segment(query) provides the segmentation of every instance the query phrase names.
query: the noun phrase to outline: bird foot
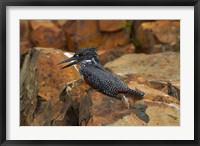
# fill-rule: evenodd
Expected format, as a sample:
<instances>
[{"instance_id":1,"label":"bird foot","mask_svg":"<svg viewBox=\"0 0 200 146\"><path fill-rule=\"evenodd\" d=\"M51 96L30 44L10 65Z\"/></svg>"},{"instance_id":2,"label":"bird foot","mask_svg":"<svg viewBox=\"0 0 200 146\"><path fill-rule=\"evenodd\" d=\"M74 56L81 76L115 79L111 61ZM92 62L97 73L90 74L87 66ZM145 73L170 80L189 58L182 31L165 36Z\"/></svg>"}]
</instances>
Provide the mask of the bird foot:
<instances>
[{"instance_id":1,"label":"bird foot","mask_svg":"<svg viewBox=\"0 0 200 146\"><path fill-rule=\"evenodd\" d=\"M92 88L87 89L86 90L85 89L86 93L90 94L94 91L96 90Z\"/></svg>"},{"instance_id":2,"label":"bird foot","mask_svg":"<svg viewBox=\"0 0 200 146\"><path fill-rule=\"evenodd\" d=\"M123 94L122 99L124 101L124 105L128 108L126 109L129 109L129 102L127 98L126 98Z\"/></svg>"}]
</instances>

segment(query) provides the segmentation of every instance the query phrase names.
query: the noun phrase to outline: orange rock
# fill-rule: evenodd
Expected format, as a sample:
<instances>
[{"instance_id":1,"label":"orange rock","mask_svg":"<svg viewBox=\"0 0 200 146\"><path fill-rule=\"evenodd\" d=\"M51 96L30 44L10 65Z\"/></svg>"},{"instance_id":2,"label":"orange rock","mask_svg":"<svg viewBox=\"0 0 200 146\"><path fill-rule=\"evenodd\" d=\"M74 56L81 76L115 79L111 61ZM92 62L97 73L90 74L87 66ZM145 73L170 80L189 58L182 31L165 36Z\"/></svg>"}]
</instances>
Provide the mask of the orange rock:
<instances>
[{"instance_id":1,"label":"orange rock","mask_svg":"<svg viewBox=\"0 0 200 146\"><path fill-rule=\"evenodd\" d=\"M161 20L157 21L149 22L144 22L140 25L139 30L138 30L136 35L138 39L140 42L142 49L147 53L151 53L162 52L170 50L175 51L179 51L180 49L180 21Z\"/></svg>"},{"instance_id":2,"label":"orange rock","mask_svg":"<svg viewBox=\"0 0 200 146\"><path fill-rule=\"evenodd\" d=\"M149 116L150 120L148 123L144 123L144 122L138 119L136 115L132 113L129 115L125 116L121 119L119 119L113 123L108 125L111 126L179 126L180 124L180 106L175 104L167 104L162 102L158 102L146 100L144 100L145 103L148 107L146 111L146 112Z\"/></svg>"},{"instance_id":3,"label":"orange rock","mask_svg":"<svg viewBox=\"0 0 200 146\"><path fill-rule=\"evenodd\" d=\"M130 111L126 110L126 108L123 104L123 102L119 100L102 94L103 93L97 92L92 92L92 93L82 98L80 105L79 116L79 124L83 126L85 125L90 126L98 126L110 124L114 122L118 119L128 114L130 114Z\"/></svg>"},{"instance_id":4,"label":"orange rock","mask_svg":"<svg viewBox=\"0 0 200 146\"><path fill-rule=\"evenodd\" d=\"M80 20L74 21L70 20L72 21L67 21L65 25L64 26L65 33L67 33L69 35L75 35L81 37L87 37L91 35L95 34L99 32L97 22L96 20Z\"/></svg>"},{"instance_id":5,"label":"orange rock","mask_svg":"<svg viewBox=\"0 0 200 146\"><path fill-rule=\"evenodd\" d=\"M21 84L20 88L21 92L20 99L21 115L24 122L20 125L52 125L52 121L59 118L64 117L60 122L63 120L65 120L65 113L61 113L63 105L63 102L59 100L59 95L62 89L65 84L74 80L80 78L79 74L75 68L73 67L63 70L58 69L62 66L57 66L57 63L68 57L66 57L61 50L57 50L50 48L35 48L30 50L28 54L25 57L21 68L21 72L20 76Z\"/></svg>"},{"instance_id":6,"label":"orange rock","mask_svg":"<svg viewBox=\"0 0 200 146\"><path fill-rule=\"evenodd\" d=\"M108 50L104 50L98 49L98 53L101 66L102 65L104 65L104 64L113 60L117 58L122 56L122 55L130 53L134 53L135 51L135 46L132 44L128 44L130 45L126 45L125 47L119 47Z\"/></svg>"},{"instance_id":7,"label":"orange rock","mask_svg":"<svg viewBox=\"0 0 200 146\"><path fill-rule=\"evenodd\" d=\"M180 101L176 98L166 93L159 90L157 90L153 88L146 86L142 85L144 84L139 84L133 81L131 81L128 85L131 89L135 89L141 91L143 91L145 94L144 98L150 100L154 101L158 101L166 103L171 103L180 104Z\"/></svg>"},{"instance_id":8,"label":"orange rock","mask_svg":"<svg viewBox=\"0 0 200 146\"><path fill-rule=\"evenodd\" d=\"M131 113L132 114L127 115L122 118L117 120L113 123L108 125L109 126L145 126L148 124L144 122L139 119L138 118L135 114Z\"/></svg>"},{"instance_id":9,"label":"orange rock","mask_svg":"<svg viewBox=\"0 0 200 146\"><path fill-rule=\"evenodd\" d=\"M128 54L121 57L111 62L107 63L104 67L107 68L113 72L113 73L121 75L132 74L141 75L147 80L165 80L163 81L170 80L180 80L180 53L176 52L163 52L165 53L150 54L152 55L142 54Z\"/></svg>"},{"instance_id":10,"label":"orange rock","mask_svg":"<svg viewBox=\"0 0 200 146\"><path fill-rule=\"evenodd\" d=\"M120 31L120 32L105 34L101 34L99 33L85 37L78 37L80 36L71 37L73 46L74 46L73 49L76 48L81 49L79 48L84 48L92 46L97 47L98 47L98 50L109 50L114 49L118 47L123 47L127 45L128 45L129 41L129 33L128 33L125 31ZM68 45L70 49L71 48L69 45L70 44L71 44L69 41Z\"/></svg>"},{"instance_id":11,"label":"orange rock","mask_svg":"<svg viewBox=\"0 0 200 146\"><path fill-rule=\"evenodd\" d=\"M123 102L115 98L104 95L98 92L92 92L92 93L88 95L83 97L80 104L79 117L79 121L80 125L85 126L107 126L105 125L112 126L148 126L152 125L156 126L159 125L161 126L180 125L180 107L178 104L172 103L168 103L157 101L153 101L145 99L141 101L144 102L148 108L147 108L146 112L150 119L151 120L147 123L138 118L134 112L134 109L126 109L123 104Z\"/></svg>"},{"instance_id":12,"label":"orange rock","mask_svg":"<svg viewBox=\"0 0 200 146\"><path fill-rule=\"evenodd\" d=\"M65 34L71 36L76 35L77 27L77 21L75 20L69 20L64 24L63 28L65 32Z\"/></svg>"},{"instance_id":13,"label":"orange rock","mask_svg":"<svg viewBox=\"0 0 200 146\"><path fill-rule=\"evenodd\" d=\"M50 48L46 49L44 49L36 48L41 52L38 57L37 64L38 64L37 68L38 74L38 84L39 90L37 91L45 95L51 95L48 97L58 97L59 94L61 89L62 89L63 85L80 77L78 71L73 67L67 69L61 70L60 71L57 65L57 63L58 63L64 59L67 58L63 53L63 52L58 50L58 51L55 50Z\"/></svg>"},{"instance_id":14,"label":"orange rock","mask_svg":"<svg viewBox=\"0 0 200 146\"><path fill-rule=\"evenodd\" d=\"M33 30L34 30L40 27L40 26L49 27L56 27L56 25L50 20L30 20L30 23Z\"/></svg>"},{"instance_id":15,"label":"orange rock","mask_svg":"<svg viewBox=\"0 0 200 146\"><path fill-rule=\"evenodd\" d=\"M75 40L77 41L74 41L78 49L83 48L91 47L92 46L96 47L100 46L103 41L103 36L99 33L97 34L95 34L88 37L78 38L80 37L75 37Z\"/></svg>"},{"instance_id":16,"label":"orange rock","mask_svg":"<svg viewBox=\"0 0 200 146\"><path fill-rule=\"evenodd\" d=\"M98 25L98 21L90 20L79 20L77 21L67 21L64 26L65 34L67 42L67 46L68 50L74 52L78 49L87 47L94 46L99 48L99 50L107 50L112 49L117 47L121 47L125 46L129 44L130 34L130 30L126 30L118 31L114 33L101 33L99 30Z\"/></svg>"},{"instance_id":17,"label":"orange rock","mask_svg":"<svg viewBox=\"0 0 200 146\"><path fill-rule=\"evenodd\" d=\"M31 32L31 41L33 42L34 46L41 47L52 47L61 49L65 48L65 40L64 35L61 29L56 26L57 27L42 26L42 25L40 26L36 29Z\"/></svg>"},{"instance_id":18,"label":"orange rock","mask_svg":"<svg viewBox=\"0 0 200 146\"><path fill-rule=\"evenodd\" d=\"M146 102L145 102L148 107L146 111L146 112L149 116L150 120L147 126L180 126L180 105L174 104L168 104L161 102L150 101L146 100ZM158 111L160 112L155 112Z\"/></svg>"},{"instance_id":19,"label":"orange rock","mask_svg":"<svg viewBox=\"0 0 200 146\"><path fill-rule=\"evenodd\" d=\"M99 25L100 31L111 32L116 31L121 29L126 25L127 21L125 20L99 20Z\"/></svg>"},{"instance_id":20,"label":"orange rock","mask_svg":"<svg viewBox=\"0 0 200 146\"><path fill-rule=\"evenodd\" d=\"M80 20L74 21L70 20L66 22L64 26L65 35L67 43L67 47L69 51L74 52L78 49L85 47L95 46L99 46L99 45L101 41L101 36L99 33L97 22L98 21L90 20Z\"/></svg>"},{"instance_id":21,"label":"orange rock","mask_svg":"<svg viewBox=\"0 0 200 146\"><path fill-rule=\"evenodd\" d=\"M61 27L65 26L63 25L68 21L66 20L51 20L56 23L55 24Z\"/></svg>"},{"instance_id":22,"label":"orange rock","mask_svg":"<svg viewBox=\"0 0 200 146\"><path fill-rule=\"evenodd\" d=\"M77 23L76 35L83 37L85 37L95 34L99 32L98 25L97 21L95 20L78 20Z\"/></svg>"},{"instance_id":23,"label":"orange rock","mask_svg":"<svg viewBox=\"0 0 200 146\"><path fill-rule=\"evenodd\" d=\"M106 33L103 37L102 42L100 47L99 45L99 50L108 50L118 47L122 47L128 45L130 40L130 34L129 30L121 30L123 31L119 31L114 33Z\"/></svg>"},{"instance_id":24,"label":"orange rock","mask_svg":"<svg viewBox=\"0 0 200 146\"><path fill-rule=\"evenodd\" d=\"M29 39L30 30L29 21L27 20L20 20L20 41L24 41L28 39Z\"/></svg>"},{"instance_id":25,"label":"orange rock","mask_svg":"<svg viewBox=\"0 0 200 146\"><path fill-rule=\"evenodd\" d=\"M32 44L29 40L23 40L21 41L20 42L20 54L22 54L28 50L26 49L28 49L34 46Z\"/></svg>"}]
</instances>

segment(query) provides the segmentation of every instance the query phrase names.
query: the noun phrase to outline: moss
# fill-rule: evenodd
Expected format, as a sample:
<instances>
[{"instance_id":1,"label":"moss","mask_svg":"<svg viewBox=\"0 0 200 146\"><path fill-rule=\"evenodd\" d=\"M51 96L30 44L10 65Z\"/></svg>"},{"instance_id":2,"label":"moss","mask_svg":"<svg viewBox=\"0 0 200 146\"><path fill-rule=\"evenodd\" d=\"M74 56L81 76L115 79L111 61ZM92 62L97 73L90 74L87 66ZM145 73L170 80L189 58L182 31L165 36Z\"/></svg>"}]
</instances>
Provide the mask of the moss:
<instances>
[{"instance_id":1,"label":"moss","mask_svg":"<svg viewBox=\"0 0 200 146\"><path fill-rule=\"evenodd\" d=\"M122 29L125 30L130 29L132 27L133 23L132 22L129 22L125 23L123 26L122 24Z\"/></svg>"},{"instance_id":2,"label":"moss","mask_svg":"<svg viewBox=\"0 0 200 146\"><path fill-rule=\"evenodd\" d=\"M132 43L134 44L136 48L139 48L141 46L141 42L138 38L134 37L132 39Z\"/></svg>"}]
</instances>

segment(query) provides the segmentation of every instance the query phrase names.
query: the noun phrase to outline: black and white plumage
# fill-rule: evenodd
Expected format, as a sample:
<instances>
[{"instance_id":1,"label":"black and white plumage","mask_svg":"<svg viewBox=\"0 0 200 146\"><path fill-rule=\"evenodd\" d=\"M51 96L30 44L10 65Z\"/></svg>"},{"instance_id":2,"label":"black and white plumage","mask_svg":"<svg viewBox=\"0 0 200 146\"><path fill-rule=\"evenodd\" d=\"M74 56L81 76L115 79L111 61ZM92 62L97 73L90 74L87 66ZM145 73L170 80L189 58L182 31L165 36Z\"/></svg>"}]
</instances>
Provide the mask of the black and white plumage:
<instances>
[{"instance_id":1,"label":"black and white plumage","mask_svg":"<svg viewBox=\"0 0 200 146\"><path fill-rule=\"evenodd\" d=\"M80 64L80 67L79 71L80 73L83 77L86 83L87 83L94 88L103 93L109 96L118 98L117 97L117 95L121 93L132 93L136 95L143 96L144 96L144 93L140 91L133 90L129 88L120 80L115 76L106 70L96 62L92 61L91 62L83 63Z\"/></svg>"},{"instance_id":2,"label":"black and white plumage","mask_svg":"<svg viewBox=\"0 0 200 146\"><path fill-rule=\"evenodd\" d=\"M59 63L60 64L68 62L72 62L71 63L61 68L62 69L69 67L73 65L78 64L80 65L79 71L84 81L92 87L102 93L115 98L124 100L125 105L129 108L129 104L128 100L125 96L126 93L133 95L133 98L135 98L135 95L141 97L142 97L146 94L143 92L131 89L127 86L118 78L110 72L103 68L99 63L98 54L97 56L96 49L94 48L84 48L79 50L70 58L66 59ZM139 109L136 104L134 107L134 111L135 113L139 118L147 123L149 122L149 118L145 111L147 107L146 105L140 106L142 105L139 105Z\"/></svg>"},{"instance_id":3,"label":"black and white plumage","mask_svg":"<svg viewBox=\"0 0 200 146\"><path fill-rule=\"evenodd\" d=\"M81 49L76 52L75 53L73 57L66 59L63 61L58 64L60 64L68 62L73 61L73 62L61 68L62 69L66 68L72 65L78 64L81 66L80 67L79 71L83 78L85 82L95 89L96 89L106 95L120 99L124 99L126 100L125 96L122 94L127 93L128 93L136 95L141 97L144 96L144 92L134 90L129 88L119 79L110 72L103 68L99 63L98 54L97 56L96 49L94 48L85 48Z\"/></svg>"}]
</instances>

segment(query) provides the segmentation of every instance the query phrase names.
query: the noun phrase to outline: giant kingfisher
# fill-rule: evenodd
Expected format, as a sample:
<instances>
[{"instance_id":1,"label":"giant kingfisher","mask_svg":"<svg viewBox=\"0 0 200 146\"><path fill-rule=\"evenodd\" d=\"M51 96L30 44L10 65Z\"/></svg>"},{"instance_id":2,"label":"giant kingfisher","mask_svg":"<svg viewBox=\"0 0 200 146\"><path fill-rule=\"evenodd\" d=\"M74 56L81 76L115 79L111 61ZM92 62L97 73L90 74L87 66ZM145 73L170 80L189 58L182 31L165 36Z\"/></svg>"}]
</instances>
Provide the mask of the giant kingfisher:
<instances>
[{"instance_id":1,"label":"giant kingfisher","mask_svg":"<svg viewBox=\"0 0 200 146\"><path fill-rule=\"evenodd\" d=\"M133 95L133 98L138 97L142 97L146 94L144 92L131 89L127 86L117 77L110 72L105 69L99 64L99 60L98 56L96 52L96 48L92 47L88 48L83 48L75 52L75 54L70 58L68 58L59 63L60 64L71 62L60 69L64 69L73 65L79 64L80 66L79 71L85 83L89 85L93 88L102 93L107 95L118 99L123 100L127 108L129 108L129 104L128 100L124 94L128 93ZM147 119L149 118L145 118L143 119ZM144 120L147 121L149 120Z\"/></svg>"}]
</instances>

